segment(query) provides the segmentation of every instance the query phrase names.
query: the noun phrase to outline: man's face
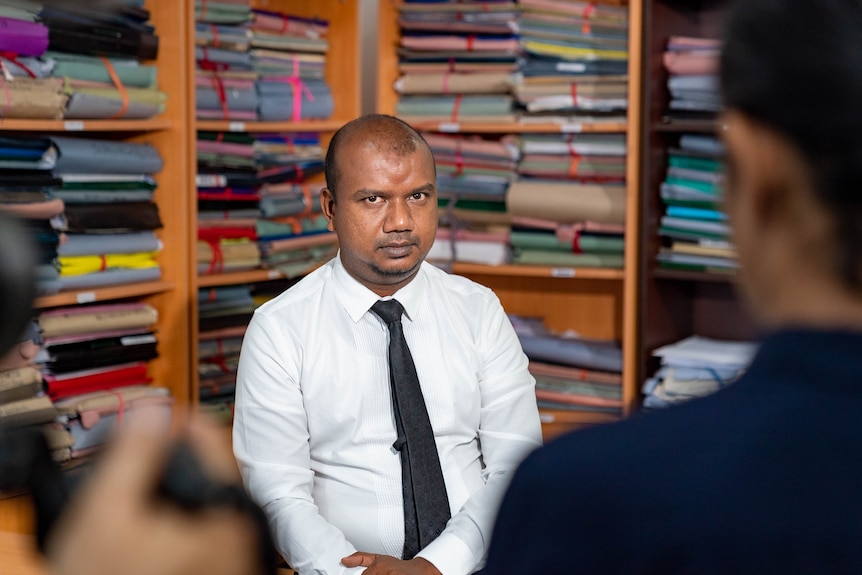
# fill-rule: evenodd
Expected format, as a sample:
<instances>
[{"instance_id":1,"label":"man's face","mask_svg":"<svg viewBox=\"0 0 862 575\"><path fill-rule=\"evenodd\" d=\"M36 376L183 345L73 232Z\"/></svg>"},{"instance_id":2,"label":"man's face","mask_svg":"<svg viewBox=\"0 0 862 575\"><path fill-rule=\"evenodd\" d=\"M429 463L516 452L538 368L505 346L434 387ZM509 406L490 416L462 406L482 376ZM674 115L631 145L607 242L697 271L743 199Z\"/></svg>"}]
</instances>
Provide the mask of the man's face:
<instances>
[{"instance_id":1,"label":"man's face","mask_svg":"<svg viewBox=\"0 0 862 575\"><path fill-rule=\"evenodd\" d=\"M348 272L364 285L379 295L390 295L408 283L415 275L434 241L437 227L437 196L433 159L427 149L418 146L415 152L405 155L379 150L373 142L349 141L340 151L338 160L339 176L338 191L324 190L321 197L323 211L329 221L329 229L337 232L341 251L341 259Z\"/></svg>"}]
</instances>

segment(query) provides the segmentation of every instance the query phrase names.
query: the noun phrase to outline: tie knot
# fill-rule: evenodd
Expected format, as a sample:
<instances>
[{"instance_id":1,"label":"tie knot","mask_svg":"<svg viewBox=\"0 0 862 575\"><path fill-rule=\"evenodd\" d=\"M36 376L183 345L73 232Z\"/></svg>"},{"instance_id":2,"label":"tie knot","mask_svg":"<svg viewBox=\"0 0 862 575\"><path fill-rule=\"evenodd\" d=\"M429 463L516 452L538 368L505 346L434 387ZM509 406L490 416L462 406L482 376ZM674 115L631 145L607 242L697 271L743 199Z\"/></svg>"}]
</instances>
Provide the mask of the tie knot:
<instances>
[{"instance_id":1,"label":"tie knot","mask_svg":"<svg viewBox=\"0 0 862 575\"><path fill-rule=\"evenodd\" d=\"M397 322L399 322L404 311L403 307L396 299L386 300L378 300L372 307L372 311L380 317L385 323L390 324Z\"/></svg>"}]
</instances>

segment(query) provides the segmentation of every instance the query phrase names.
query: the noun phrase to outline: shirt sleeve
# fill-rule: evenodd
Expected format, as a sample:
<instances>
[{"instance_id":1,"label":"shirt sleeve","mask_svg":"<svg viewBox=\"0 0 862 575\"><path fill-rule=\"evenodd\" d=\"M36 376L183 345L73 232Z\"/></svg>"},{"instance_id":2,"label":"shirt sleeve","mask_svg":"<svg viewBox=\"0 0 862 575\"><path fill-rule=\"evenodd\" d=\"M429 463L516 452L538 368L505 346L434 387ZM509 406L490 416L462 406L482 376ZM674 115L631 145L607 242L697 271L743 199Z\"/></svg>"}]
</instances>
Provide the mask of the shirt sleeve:
<instances>
[{"instance_id":1,"label":"shirt sleeve","mask_svg":"<svg viewBox=\"0 0 862 575\"><path fill-rule=\"evenodd\" d=\"M466 575L480 568L485 559L496 514L506 489L517 467L528 454L541 445L541 428L535 394L535 381L528 371L528 362L512 326L496 296L489 294L483 307L476 335L482 359L479 380L481 399L480 427L478 432L484 466L483 478L486 483L468 499L460 511L451 518L442 534L417 554L433 564L444 575Z\"/></svg>"},{"instance_id":2,"label":"shirt sleeve","mask_svg":"<svg viewBox=\"0 0 862 575\"><path fill-rule=\"evenodd\" d=\"M233 433L233 449L247 490L268 515L278 550L295 570L323 575L362 573L364 568L346 569L339 560L356 551L341 531L323 518L312 500L313 473L310 466L309 433L299 383L301 352L297 344L273 326L266 315L255 314L245 335L238 368Z\"/></svg>"}]
</instances>

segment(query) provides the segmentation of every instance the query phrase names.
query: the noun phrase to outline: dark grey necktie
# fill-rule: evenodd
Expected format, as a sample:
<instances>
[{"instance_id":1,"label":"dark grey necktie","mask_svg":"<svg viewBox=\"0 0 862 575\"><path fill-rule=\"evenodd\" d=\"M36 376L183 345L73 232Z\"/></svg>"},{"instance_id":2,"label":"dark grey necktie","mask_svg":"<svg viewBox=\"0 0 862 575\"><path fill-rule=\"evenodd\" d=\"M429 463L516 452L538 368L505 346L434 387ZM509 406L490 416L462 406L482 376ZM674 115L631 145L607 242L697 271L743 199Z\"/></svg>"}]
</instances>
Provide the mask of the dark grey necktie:
<instances>
[{"instance_id":1,"label":"dark grey necktie","mask_svg":"<svg viewBox=\"0 0 862 575\"><path fill-rule=\"evenodd\" d=\"M405 538L403 559L411 559L442 532L450 517L449 503L433 432L413 360L403 332L401 317L404 311L402 305L396 300L376 302L371 308L388 326L390 336L389 347L389 369L397 436L393 447L400 452L402 472L402 488L404 504Z\"/></svg>"}]
</instances>

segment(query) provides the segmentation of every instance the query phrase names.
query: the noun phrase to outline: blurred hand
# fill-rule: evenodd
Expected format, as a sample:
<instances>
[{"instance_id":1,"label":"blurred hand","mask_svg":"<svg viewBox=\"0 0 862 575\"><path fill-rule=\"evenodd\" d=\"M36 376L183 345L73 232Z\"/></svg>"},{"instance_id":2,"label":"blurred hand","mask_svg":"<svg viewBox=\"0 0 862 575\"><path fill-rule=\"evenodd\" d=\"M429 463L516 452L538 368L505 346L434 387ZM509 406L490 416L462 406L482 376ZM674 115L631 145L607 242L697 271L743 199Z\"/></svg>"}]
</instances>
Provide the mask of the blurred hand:
<instances>
[{"instance_id":1,"label":"blurred hand","mask_svg":"<svg viewBox=\"0 0 862 575\"><path fill-rule=\"evenodd\" d=\"M420 557L409 560L401 560L390 556L360 552L356 552L342 559L342 564L347 567L367 567L363 575L441 575L434 565L425 559Z\"/></svg>"},{"instance_id":2,"label":"blurred hand","mask_svg":"<svg viewBox=\"0 0 862 575\"><path fill-rule=\"evenodd\" d=\"M128 421L107 450L94 473L75 494L48 542L47 554L52 573L58 575L184 575L200 573L211 575L254 575L258 565L256 534L250 519L235 511L215 509L192 514L153 496L172 443L162 422L140 413ZM215 481L238 482L238 476L232 454L217 430L201 422L193 422L187 430L187 439L206 471Z\"/></svg>"}]
</instances>

